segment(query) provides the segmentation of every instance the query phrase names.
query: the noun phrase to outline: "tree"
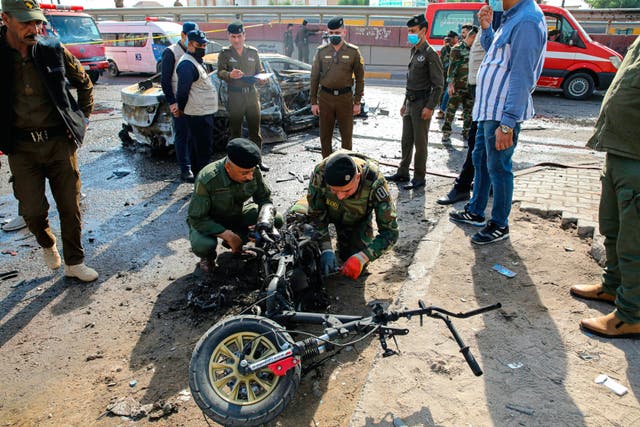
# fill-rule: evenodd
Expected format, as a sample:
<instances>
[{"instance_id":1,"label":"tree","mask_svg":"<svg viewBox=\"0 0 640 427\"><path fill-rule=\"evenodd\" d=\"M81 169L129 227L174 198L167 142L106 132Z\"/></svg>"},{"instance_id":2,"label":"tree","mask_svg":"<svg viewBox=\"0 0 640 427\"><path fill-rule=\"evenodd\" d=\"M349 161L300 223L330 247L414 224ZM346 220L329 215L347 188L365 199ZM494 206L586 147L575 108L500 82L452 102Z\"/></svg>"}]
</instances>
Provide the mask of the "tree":
<instances>
[{"instance_id":1,"label":"tree","mask_svg":"<svg viewBox=\"0 0 640 427\"><path fill-rule=\"evenodd\" d=\"M585 0L591 7L596 8L640 8L640 0Z\"/></svg>"},{"instance_id":2,"label":"tree","mask_svg":"<svg viewBox=\"0 0 640 427\"><path fill-rule=\"evenodd\" d=\"M124 6L124 0L114 0L115 4L115 7L118 8L123 8Z\"/></svg>"}]
</instances>

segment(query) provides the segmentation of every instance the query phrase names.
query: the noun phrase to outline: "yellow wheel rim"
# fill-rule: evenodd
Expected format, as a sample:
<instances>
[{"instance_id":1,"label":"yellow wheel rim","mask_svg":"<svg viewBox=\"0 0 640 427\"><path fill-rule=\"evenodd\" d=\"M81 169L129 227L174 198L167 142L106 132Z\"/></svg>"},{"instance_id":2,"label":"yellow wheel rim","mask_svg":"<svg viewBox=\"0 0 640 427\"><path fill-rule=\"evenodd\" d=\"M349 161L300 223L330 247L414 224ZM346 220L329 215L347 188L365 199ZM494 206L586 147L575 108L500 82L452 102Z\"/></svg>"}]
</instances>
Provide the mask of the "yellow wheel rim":
<instances>
[{"instance_id":1,"label":"yellow wheel rim","mask_svg":"<svg viewBox=\"0 0 640 427\"><path fill-rule=\"evenodd\" d=\"M256 372L245 375L238 370L239 358L237 354L241 353L243 348L251 341L251 351L244 358L249 364L263 359L279 352L271 341L257 333L251 332L241 332L228 337L215 347L209 362L209 380L214 390L221 398L230 403L238 405L250 405L255 404L268 397L278 384L279 378L267 366Z\"/></svg>"}]
</instances>

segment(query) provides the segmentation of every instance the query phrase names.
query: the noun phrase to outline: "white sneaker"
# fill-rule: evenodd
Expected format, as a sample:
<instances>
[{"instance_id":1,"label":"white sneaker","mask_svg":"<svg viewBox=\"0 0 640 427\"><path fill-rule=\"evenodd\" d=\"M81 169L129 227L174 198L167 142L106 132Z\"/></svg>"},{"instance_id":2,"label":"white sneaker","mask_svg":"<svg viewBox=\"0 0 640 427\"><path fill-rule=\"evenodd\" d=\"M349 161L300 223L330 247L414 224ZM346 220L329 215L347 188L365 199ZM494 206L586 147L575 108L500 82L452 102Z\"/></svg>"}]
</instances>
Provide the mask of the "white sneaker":
<instances>
[{"instance_id":1,"label":"white sneaker","mask_svg":"<svg viewBox=\"0 0 640 427\"><path fill-rule=\"evenodd\" d=\"M48 248L43 248L43 257L46 264L51 270L57 270L61 265L61 259L55 242L52 247Z\"/></svg>"},{"instance_id":2,"label":"white sneaker","mask_svg":"<svg viewBox=\"0 0 640 427\"><path fill-rule=\"evenodd\" d=\"M75 265L69 265L65 264L64 269L64 275L67 277L74 277L84 282L91 282L96 280L99 276L97 271L87 266L83 263Z\"/></svg>"},{"instance_id":3,"label":"white sneaker","mask_svg":"<svg viewBox=\"0 0 640 427\"><path fill-rule=\"evenodd\" d=\"M2 226L2 230L6 232L15 231L25 228L27 226L22 216L17 216Z\"/></svg>"}]
</instances>

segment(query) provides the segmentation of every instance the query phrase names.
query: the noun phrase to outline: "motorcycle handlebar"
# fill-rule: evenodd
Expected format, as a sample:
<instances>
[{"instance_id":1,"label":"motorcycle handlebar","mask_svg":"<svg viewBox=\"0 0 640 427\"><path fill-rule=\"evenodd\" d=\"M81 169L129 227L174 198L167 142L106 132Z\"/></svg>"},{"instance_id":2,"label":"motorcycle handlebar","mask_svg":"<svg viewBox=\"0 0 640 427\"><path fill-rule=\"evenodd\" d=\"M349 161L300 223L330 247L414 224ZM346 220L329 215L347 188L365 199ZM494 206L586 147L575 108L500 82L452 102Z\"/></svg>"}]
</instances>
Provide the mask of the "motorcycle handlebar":
<instances>
[{"instance_id":1,"label":"motorcycle handlebar","mask_svg":"<svg viewBox=\"0 0 640 427\"><path fill-rule=\"evenodd\" d=\"M467 363L474 374L475 376L479 376L483 375L483 372L472 353L471 352L469 346L465 347L460 350L464 357Z\"/></svg>"}]
</instances>

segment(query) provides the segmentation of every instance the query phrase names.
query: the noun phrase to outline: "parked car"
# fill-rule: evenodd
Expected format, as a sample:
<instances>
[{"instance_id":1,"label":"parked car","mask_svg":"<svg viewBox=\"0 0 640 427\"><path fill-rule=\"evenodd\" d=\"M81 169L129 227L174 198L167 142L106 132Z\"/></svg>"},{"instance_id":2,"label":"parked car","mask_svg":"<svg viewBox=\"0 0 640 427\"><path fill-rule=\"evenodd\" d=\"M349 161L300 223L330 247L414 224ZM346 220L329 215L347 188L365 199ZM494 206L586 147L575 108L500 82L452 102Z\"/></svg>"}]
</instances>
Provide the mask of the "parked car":
<instances>
[{"instance_id":1,"label":"parked car","mask_svg":"<svg viewBox=\"0 0 640 427\"><path fill-rule=\"evenodd\" d=\"M265 71L273 74L265 85L258 85L261 102L261 131L264 144L285 141L289 133L312 127L317 125L317 118L311 114L309 102L310 80L310 65L282 55L281 54L259 54ZM172 150L174 137L170 110L159 83L159 74L152 78L130 86L121 91L124 124L119 136L125 146L139 145L157 153ZM229 123L227 83L218 79L216 71L218 53L212 53L205 56L205 62L211 71L209 75L218 91L220 99L218 111L215 116L214 131L214 149L223 150L229 138Z\"/></svg>"},{"instance_id":2,"label":"parked car","mask_svg":"<svg viewBox=\"0 0 640 427\"><path fill-rule=\"evenodd\" d=\"M562 89L564 96L570 99L583 100L589 98L596 89L605 90L609 87L622 60L622 56L613 50L591 39L587 33L568 10L564 8L541 4L540 7L545 16L549 34L542 74L537 83L538 88ZM427 40L436 50L440 50L444 43L444 38L450 30L459 31L463 24L472 23L478 24L477 11L483 6L482 2L457 2L453 3L429 3L424 14L430 24Z\"/></svg>"},{"instance_id":3,"label":"parked car","mask_svg":"<svg viewBox=\"0 0 640 427\"><path fill-rule=\"evenodd\" d=\"M150 18L144 21L102 21L97 24L105 42L109 76L116 77L122 72L133 72L154 74L160 71L161 56L165 48L179 41L182 26L173 22L155 21Z\"/></svg>"}]
</instances>

